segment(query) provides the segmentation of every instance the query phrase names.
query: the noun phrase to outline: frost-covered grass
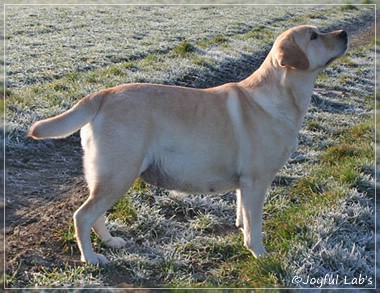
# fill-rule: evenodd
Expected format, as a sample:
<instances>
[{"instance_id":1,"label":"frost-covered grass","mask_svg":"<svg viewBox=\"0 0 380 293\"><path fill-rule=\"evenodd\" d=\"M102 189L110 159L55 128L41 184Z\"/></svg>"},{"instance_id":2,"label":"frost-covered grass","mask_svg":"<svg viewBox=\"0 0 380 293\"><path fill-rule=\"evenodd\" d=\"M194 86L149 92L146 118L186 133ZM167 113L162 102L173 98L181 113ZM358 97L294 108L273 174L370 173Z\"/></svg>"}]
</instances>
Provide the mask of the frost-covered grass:
<instances>
[{"instance_id":1,"label":"frost-covered grass","mask_svg":"<svg viewBox=\"0 0 380 293\"><path fill-rule=\"evenodd\" d=\"M187 195L171 192L137 182L127 195L108 213L107 224L114 234L126 239L127 247L117 250L106 249L94 238L96 250L106 254L113 262L107 267L84 265L44 268L30 276L27 286L102 287L111 285L115 274L122 275L125 283L140 287L316 287L318 285L294 283L294 277L318 279L326 275L345 277L351 280L364 274L374 280L374 163L373 144L374 132L372 120L374 105L374 50L371 42L352 50L343 58L332 64L318 79L311 106L299 136L300 147L278 175L267 195L264 216L265 244L271 255L260 260L255 260L243 246L242 233L235 228L235 194L215 195ZM37 143L24 139L24 133L32 121L59 113L87 94L98 89L128 82L152 82L204 87L244 78L258 67L276 36L287 27L307 23L326 28L355 27L373 20L373 8L345 9L338 7L290 6L275 7L194 7L78 7L68 8L36 7L10 8L7 12L7 72L10 89L7 104L7 144L19 150ZM61 235L68 251L76 249L71 223ZM359 284L340 283L323 287L358 287ZM18 286L18 280L10 277L9 285ZM374 287L368 281L360 287Z\"/></svg>"},{"instance_id":2,"label":"frost-covered grass","mask_svg":"<svg viewBox=\"0 0 380 293\"><path fill-rule=\"evenodd\" d=\"M291 286L315 288L315 284L310 283L304 284L294 284L293 279L295 275L306 281L308 278L323 279L326 275L330 278L337 280L333 285L333 287L353 287L360 286L375 285L374 270L372 265L375 260L374 231L373 214L374 212L373 205L368 198L354 190L350 190L348 194L338 200L333 209L329 205L313 219L314 224L307 229L300 240L296 242L293 248L294 254L288 254L285 264L285 269L287 273L285 280L286 286ZM366 280L363 284L353 283L360 275ZM327 283L320 285L324 287L332 287Z\"/></svg>"},{"instance_id":3,"label":"frost-covered grass","mask_svg":"<svg viewBox=\"0 0 380 293\"><path fill-rule=\"evenodd\" d=\"M8 81L10 86L23 86L38 82L50 81L72 72L83 72L130 60L140 59L152 53L166 53L184 40L195 42L212 37L218 34L231 35L241 33L262 23L262 19L286 19L305 12L304 8L288 8L282 9L264 8L260 9L254 8L202 7L193 6L189 7L178 6L172 7L136 7L132 6L122 7L106 6L102 7L90 6L74 6L70 7L8 7L6 13L6 30L11 37L7 39ZM17 46L17 50L10 49Z\"/></svg>"}]
</instances>

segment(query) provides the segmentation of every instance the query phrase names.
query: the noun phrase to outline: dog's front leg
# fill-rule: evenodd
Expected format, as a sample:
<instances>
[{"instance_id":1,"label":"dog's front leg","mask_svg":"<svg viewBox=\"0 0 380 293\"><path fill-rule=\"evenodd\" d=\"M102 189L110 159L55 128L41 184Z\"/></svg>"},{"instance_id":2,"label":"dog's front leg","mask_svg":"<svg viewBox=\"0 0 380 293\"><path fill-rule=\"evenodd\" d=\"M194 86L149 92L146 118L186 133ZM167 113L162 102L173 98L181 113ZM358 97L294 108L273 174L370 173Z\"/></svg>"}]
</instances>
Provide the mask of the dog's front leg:
<instances>
[{"instance_id":1,"label":"dog's front leg","mask_svg":"<svg viewBox=\"0 0 380 293\"><path fill-rule=\"evenodd\" d=\"M263 245L262 222L263 224L263 209L265 194L271 182L267 178L262 180L243 180L241 186L241 201L243 221L244 241L245 246L256 258L267 253Z\"/></svg>"},{"instance_id":2,"label":"dog's front leg","mask_svg":"<svg viewBox=\"0 0 380 293\"><path fill-rule=\"evenodd\" d=\"M236 227L237 227L243 230L243 218L241 193L241 191L242 190L238 189L236 191L236 224L235 222Z\"/></svg>"}]
</instances>

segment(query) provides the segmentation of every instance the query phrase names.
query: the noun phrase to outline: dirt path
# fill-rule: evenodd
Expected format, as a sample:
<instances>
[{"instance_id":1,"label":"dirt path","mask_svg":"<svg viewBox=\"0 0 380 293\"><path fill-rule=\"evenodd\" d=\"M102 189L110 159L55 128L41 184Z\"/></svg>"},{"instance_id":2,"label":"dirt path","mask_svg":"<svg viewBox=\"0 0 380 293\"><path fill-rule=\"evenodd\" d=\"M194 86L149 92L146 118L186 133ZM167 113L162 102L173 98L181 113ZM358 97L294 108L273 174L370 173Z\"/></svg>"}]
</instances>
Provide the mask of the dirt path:
<instances>
[{"instance_id":1,"label":"dirt path","mask_svg":"<svg viewBox=\"0 0 380 293\"><path fill-rule=\"evenodd\" d=\"M74 263L79 261L79 251L65 248L57 232L67 231L73 212L77 209L87 196L87 191L82 172L81 153L80 145L77 135L72 138L60 141L53 141L49 147L37 148L35 143L28 151L12 150L6 150L6 201L5 205L6 237L6 269L8 273L38 271L39 266L49 267L54 266L63 266L67 263ZM367 27L363 27L351 32L351 46L356 47L363 43L370 41L374 35L375 25L371 22ZM115 284L121 280L114 280Z\"/></svg>"}]
</instances>

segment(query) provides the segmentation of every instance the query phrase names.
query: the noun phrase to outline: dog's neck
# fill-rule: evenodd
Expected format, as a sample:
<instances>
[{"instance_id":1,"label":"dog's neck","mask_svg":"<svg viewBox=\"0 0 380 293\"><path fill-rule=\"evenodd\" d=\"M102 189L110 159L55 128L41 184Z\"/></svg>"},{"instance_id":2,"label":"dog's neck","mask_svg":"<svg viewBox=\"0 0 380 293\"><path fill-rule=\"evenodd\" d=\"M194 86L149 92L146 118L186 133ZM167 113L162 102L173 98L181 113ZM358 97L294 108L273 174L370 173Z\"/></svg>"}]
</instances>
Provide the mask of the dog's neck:
<instances>
[{"instance_id":1,"label":"dog's neck","mask_svg":"<svg viewBox=\"0 0 380 293\"><path fill-rule=\"evenodd\" d=\"M261 92L270 92L274 93L267 99L273 99L272 104L276 104L279 108L283 106L286 108L291 107L295 110L290 112L286 115L293 116L292 120L300 127L305 116L310 103L311 97L315 82L320 70L316 70L311 72L307 72L303 71L280 66L274 58L269 54L259 69L247 78L239 83L250 95L254 99ZM272 87L277 84L277 88ZM272 64L267 64L268 61Z\"/></svg>"},{"instance_id":2,"label":"dog's neck","mask_svg":"<svg viewBox=\"0 0 380 293\"><path fill-rule=\"evenodd\" d=\"M285 94L284 97L294 104L294 106L297 110L299 118L303 120L309 106L316 79L319 72L313 71L306 74L302 71L299 71L285 68L279 71L280 84Z\"/></svg>"}]
</instances>

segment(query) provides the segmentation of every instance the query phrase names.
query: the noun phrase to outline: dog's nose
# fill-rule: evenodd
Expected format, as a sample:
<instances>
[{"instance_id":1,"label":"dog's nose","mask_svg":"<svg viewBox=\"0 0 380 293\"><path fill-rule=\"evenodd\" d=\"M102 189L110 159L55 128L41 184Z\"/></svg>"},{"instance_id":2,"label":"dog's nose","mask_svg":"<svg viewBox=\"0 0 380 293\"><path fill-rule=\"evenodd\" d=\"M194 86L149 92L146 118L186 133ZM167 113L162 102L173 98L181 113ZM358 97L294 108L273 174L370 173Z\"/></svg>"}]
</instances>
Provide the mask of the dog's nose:
<instances>
[{"instance_id":1,"label":"dog's nose","mask_svg":"<svg viewBox=\"0 0 380 293\"><path fill-rule=\"evenodd\" d=\"M348 37L347 33L345 33L347 32L343 30L339 32L338 37L338 38L343 39L347 39Z\"/></svg>"}]
</instances>

